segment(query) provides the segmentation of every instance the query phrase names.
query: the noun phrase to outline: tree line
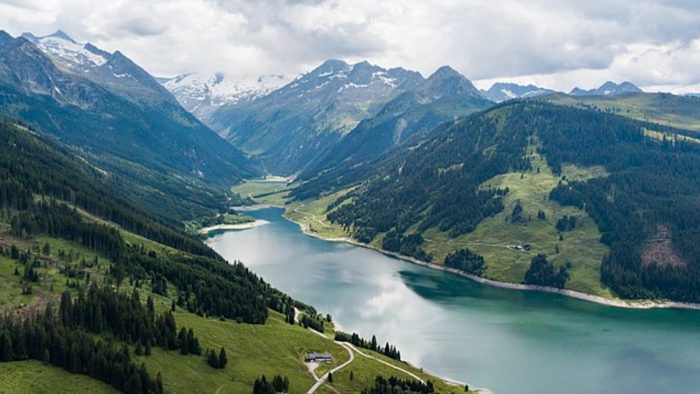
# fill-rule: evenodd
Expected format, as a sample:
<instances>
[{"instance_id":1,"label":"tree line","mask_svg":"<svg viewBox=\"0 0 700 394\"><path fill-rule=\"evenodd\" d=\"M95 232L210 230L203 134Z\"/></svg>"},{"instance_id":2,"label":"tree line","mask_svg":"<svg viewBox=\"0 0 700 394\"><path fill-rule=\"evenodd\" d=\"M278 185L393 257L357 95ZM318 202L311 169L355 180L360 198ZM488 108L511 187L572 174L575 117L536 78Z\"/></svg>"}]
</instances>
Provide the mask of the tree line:
<instances>
[{"instance_id":1,"label":"tree line","mask_svg":"<svg viewBox=\"0 0 700 394\"><path fill-rule=\"evenodd\" d=\"M386 356L396 360L401 361L401 353L397 350L395 346L391 345L387 342L384 346L379 345L375 336L373 335L371 340L367 340L361 337L356 333L351 334L340 331L336 331L334 339L335 341L348 342L358 347L368 349L385 355Z\"/></svg>"},{"instance_id":2,"label":"tree line","mask_svg":"<svg viewBox=\"0 0 700 394\"><path fill-rule=\"evenodd\" d=\"M434 393L435 391L434 387L431 381L423 382L416 380L398 378L394 376L389 377L388 379L381 376L376 376L373 387L366 388L362 390L362 394L411 394Z\"/></svg>"}]
</instances>

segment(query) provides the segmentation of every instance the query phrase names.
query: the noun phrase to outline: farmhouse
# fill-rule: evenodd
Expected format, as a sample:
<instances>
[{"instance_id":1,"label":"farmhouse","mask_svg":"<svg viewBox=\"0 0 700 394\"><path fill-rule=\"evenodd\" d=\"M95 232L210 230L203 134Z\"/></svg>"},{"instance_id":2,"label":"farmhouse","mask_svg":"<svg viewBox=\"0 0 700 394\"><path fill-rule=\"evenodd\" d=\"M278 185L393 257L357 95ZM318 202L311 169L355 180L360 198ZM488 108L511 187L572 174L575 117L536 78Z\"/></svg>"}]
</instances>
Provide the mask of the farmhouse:
<instances>
[{"instance_id":1,"label":"farmhouse","mask_svg":"<svg viewBox=\"0 0 700 394\"><path fill-rule=\"evenodd\" d=\"M327 353L323 353L311 352L312 353L307 353L305 357L305 362L318 362L329 363L333 360L332 359L331 355Z\"/></svg>"}]
</instances>

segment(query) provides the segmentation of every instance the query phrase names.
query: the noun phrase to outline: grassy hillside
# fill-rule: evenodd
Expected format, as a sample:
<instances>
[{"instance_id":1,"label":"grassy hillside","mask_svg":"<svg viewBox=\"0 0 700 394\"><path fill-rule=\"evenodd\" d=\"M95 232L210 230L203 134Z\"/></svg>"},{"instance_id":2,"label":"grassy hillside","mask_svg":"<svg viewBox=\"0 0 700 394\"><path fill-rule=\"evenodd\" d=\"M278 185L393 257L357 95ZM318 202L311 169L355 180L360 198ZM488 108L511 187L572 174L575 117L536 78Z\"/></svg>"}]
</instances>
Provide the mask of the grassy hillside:
<instances>
[{"instance_id":1,"label":"grassy hillside","mask_svg":"<svg viewBox=\"0 0 700 394\"><path fill-rule=\"evenodd\" d=\"M315 382L303 361L304 354L314 351L331 353L334 360L329 368L342 364L350 358L347 350L332 341L333 331L327 331L325 339L300 326L286 323L283 315L271 311L265 325L239 323L233 320L201 316L177 307L173 314L179 327L193 328L202 348L226 349L229 362L224 370L216 370L207 365L203 356L185 355L155 347L151 356L131 355L137 363L144 362L149 371L162 373L165 392L174 393L249 392L255 380L262 375L271 376L278 374L290 378L290 393L305 393ZM6 248L8 242L38 251L48 242L51 250L50 254L41 256L42 265L38 270L40 279L32 288L31 294L22 295L23 282L21 276L13 273L15 267L23 268L18 262L6 257L0 257L0 292L3 302L0 306L0 311L23 314L44 309L49 301L58 302L59 294L66 289L77 291L75 286L65 287L66 280L79 284L88 283L83 277L69 278L60 272L69 264L66 254L70 253L76 266L98 257L98 265L89 269L92 281L102 281L112 265L111 261L73 242L42 236L26 240L17 239L3 232L1 245ZM25 387L27 392L51 392L51 382L59 382L61 387L75 388L64 392L116 392L112 387L84 376L71 374L58 368L35 361L0 363L0 370L3 374L3 387ZM355 361L335 379L331 389L346 393L352 393L371 384L377 375L409 377L398 371L372 359L356 356ZM151 292L149 284L144 282L137 288L143 301L150 295L154 300L157 313L169 310L176 294L173 287L169 285L170 298ZM404 363L395 361L364 349L363 353L369 354L432 381L444 392L464 392L461 388L445 384ZM121 230L126 239L156 250L160 253L176 254L181 252L151 242L143 242L142 238ZM131 294L135 286L126 282L118 290ZM350 369L354 375L352 380L347 379Z\"/></svg>"},{"instance_id":2,"label":"grassy hillside","mask_svg":"<svg viewBox=\"0 0 700 394\"><path fill-rule=\"evenodd\" d=\"M592 108L639 120L653 122L682 129L700 131L700 98L660 93L632 93L623 95L607 96L572 96L561 94L548 95L536 98L536 100L547 100L554 103L584 108Z\"/></svg>"},{"instance_id":3,"label":"grassy hillside","mask_svg":"<svg viewBox=\"0 0 700 394\"><path fill-rule=\"evenodd\" d=\"M328 221L347 230L357 241L440 265L451 251L468 247L478 255L468 264L455 262L465 271L501 281L558 286L607 297L614 295L636 299L656 298L695 302L700 299L700 254L698 247L700 150L693 132L628 118L641 118L632 112L619 117L614 110L594 111L585 102L576 108L545 103L541 99L507 103L436 129L425 139L392 151L375 162L358 164L352 168L322 172L288 193L297 203L314 208L303 217L315 218L325 214ZM685 98L645 94L621 96L607 100L664 100L682 106ZM546 254L544 280L532 280L538 268L537 254ZM665 122L686 127L694 115L689 106L668 113L685 114L684 123ZM559 271L559 267L568 267L559 280L545 272ZM331 202L330 195L342 196ZM329 203L333 210L323 212Z\"/></svg>"},{"instance_id":4,"label":"grassy hillside","mask_svg":"<svg viewBox=\"0 0 700 394\"><path fill-rule=\"evenodd\" d=\"M249 180L235 186L231 189L233 193L237 194L244 198L249 198L258 202L262 202L269 205L280 206L284 205L286 196L288 192L289 188L288 182L284 181L256 180Z\"/></svg>"},{"instance_id":5,"label":"grassy hillside","mask_svg":"<svg viewBox=\"0 0 700 394\"><path fill-rule=\"evenodd\" d=\"M2 379L0 386L0 392L5 393L63 394L75 393L88 394L111 394L118 393L117 390L106 384L83 375L72 374L62 369L33 360L6 363L0 363L0 375Z\"/></svg>"},{"instance_id":6,"label":"grassy hillside","mask_svg":"<svg viewBox=\"0 0 700 394\"><path fill-rule=\"evenodd\" d=\"M461 248L468 248L483 256L486 262L484 277L504 282L521 283L533 257L540 253L548 255L551 262L557 267L571 262L570 279L565 286L570 289L607 297L613 296L600 282L600 266L602 258L610 250L600 242L601 235L596 224L583 210L573 207L566 207L548 198L549 191L556 187L560 180L581 181L607 175L603 167L582 168L572 165L565 166L561 177L553 174L545 159L536 152L536 146L528 147L528 155L533 168L528 171L511 172L494 177L483 183L482 188L507 188L511 191L504 198L504 208L501 212L482 221L473 232L454 238L436 228L432 228L425 232L425 249L433 255L436 263L441 265L447 254ZM557 220L566 215L578 217L578 224L574 230L560 234L555 227ZM513 222L511 216L517 201L521 204L526 222ZM511 246L531 244L531 251L517 250ZM546 219L537 218L539 212L545 212Z\"/></svg>"}]
</instances>

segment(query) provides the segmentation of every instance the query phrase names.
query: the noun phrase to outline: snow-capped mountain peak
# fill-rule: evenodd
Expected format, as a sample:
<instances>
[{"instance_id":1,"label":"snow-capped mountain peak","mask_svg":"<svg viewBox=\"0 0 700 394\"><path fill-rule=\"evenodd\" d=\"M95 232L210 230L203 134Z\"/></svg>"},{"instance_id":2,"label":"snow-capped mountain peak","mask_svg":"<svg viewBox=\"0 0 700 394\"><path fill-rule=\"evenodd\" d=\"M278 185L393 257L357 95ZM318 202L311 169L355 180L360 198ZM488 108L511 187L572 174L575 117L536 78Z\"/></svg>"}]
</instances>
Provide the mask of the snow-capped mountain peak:
<instances>
[{"instance_id":1,"label":"snow-capped mountain peak","mask_svg":"<svg viewBox=\"0 0 700 394\"><path fill-rule=\"evenodd\" d=\"M233 104L254 99L269 93L288 82L289 78L282 75L265 75L249 80L239 80L228 78L224 73L216 73L208 75L197 73L188 73L169 78L162 78L158 81L174 95L183 107L203 120L219 107L228 104Z\"/></svg>"},{"instance_id":2,"label":"snow-capped mountain peak","mask_svg":"<svg viewBox=\"0 0 700 394\"><path fill-rule=\"evenodd\" d=\"M30 33L24 33L22 36L34 44L43 52L50 56L58 65L73 68L99 67L108 62L110 54L97 48L89 43L82 43L75 41L63 31L59 30L53 34L41 37L37 37Z\"/></svg>"}]
</instances>

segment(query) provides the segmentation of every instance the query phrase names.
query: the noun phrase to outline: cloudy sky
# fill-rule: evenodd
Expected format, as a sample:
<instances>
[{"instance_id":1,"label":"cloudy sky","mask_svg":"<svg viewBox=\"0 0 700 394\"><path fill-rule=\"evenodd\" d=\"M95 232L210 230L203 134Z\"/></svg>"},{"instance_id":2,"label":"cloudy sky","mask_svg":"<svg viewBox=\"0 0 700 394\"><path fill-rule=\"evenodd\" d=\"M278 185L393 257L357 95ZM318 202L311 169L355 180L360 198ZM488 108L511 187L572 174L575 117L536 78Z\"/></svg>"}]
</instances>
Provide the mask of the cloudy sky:
<instances>
[{"instance_id":1,"label":"cloudy sky","mask_svg":"<svg viewBox=\"0 0 700 394\"><path fill-rule=\"evenodd\" d=\"M42 36L61 28L78 41L89 41L106 50L120 50L155 75L170 76L186 72L223 72L234 78L248 79L270 73L292 75L304 72L330 57L352 61L367 59L372 63L387 67L399 66L417 70L427 76L440 65L448 64L476 82L479 87L488 87L494 80L505 80L567 90L576 85L589 88L608 80L629 80L647 89L679 92L700 90L700 1L690 0L649 1L645 0L490 0L443 0L437 1L409 0L111 0L0 0L0 28L15 36L27 30Z\"/></svg>"}]
</instances>

